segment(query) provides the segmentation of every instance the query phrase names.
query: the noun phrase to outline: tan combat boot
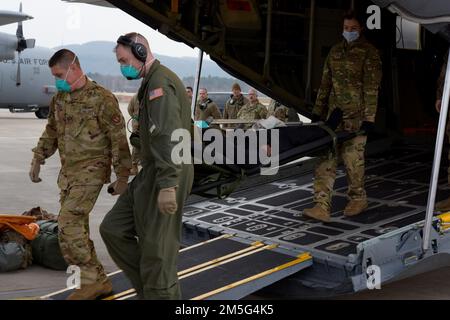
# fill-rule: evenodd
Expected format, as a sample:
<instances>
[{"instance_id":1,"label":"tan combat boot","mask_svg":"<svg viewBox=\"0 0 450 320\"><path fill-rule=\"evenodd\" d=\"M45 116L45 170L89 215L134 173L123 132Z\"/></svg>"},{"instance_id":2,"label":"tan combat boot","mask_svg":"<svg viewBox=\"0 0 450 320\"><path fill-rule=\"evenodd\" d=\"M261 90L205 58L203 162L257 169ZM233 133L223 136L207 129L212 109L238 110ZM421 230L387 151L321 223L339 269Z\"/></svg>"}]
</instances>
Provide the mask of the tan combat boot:
<instances>
[{"instance_id":1,"label":"tan combat boot","mask_svg":"<svg viewBox=\"0 0 450 320\"><path fill-rule=\"evenodd\" d=\"M357 200L351 199L345 208L344 211L344 215L349 217L351 216L355 216L359 214L365 210L368 206L367 200L366 199L362 200Z\"/></svg>"},{"instance_id":2,"label":"tan combat boot","mask_svg":"<svg viewBox=\"0 0 450 320\"><path fill-rule=\"evenodd\" d=\"M323 222L330 222L330 211L326 209L321 206L316 204L313 208L308 208L303 210L303 215Z\"/></svg>"},{"instance_id":3,"label":"tan combat boot","mask_svg":"<svg viewBox=\"0 0 450 320\"><path fill-rule=\"evenodd\" d=\"M450 211L450 198L447 198L447 199L440 201L435 204L435 208L437 211L444 212Z\"/></svg>"},{"instance_id":4,"label":"tan combat boot","mask_svg":"<svg viewBox=\"0 0 450 320\"><path fill-rule=\"evenodd\" d=\"M86 285L82 285L80 289L74 289L76 290L65 299L67 300L95 300L96 298L110 294L112 291L112 284L109 279L101 283L97 283Z\"/></svg>"}]
</instances>

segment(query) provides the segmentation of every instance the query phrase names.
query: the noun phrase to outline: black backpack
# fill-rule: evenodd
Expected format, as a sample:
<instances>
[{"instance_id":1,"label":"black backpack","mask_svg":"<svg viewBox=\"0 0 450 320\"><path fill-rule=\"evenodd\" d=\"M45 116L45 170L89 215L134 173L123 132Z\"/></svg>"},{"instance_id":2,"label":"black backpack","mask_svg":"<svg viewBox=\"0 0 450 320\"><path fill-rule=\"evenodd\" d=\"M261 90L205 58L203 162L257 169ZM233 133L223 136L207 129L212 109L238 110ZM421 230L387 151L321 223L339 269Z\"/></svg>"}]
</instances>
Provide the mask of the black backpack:
<instances>
[{"instance_id":1,"label":"black backpack","mask_svg":"<svg viewBox=\"0 0 450 320\"><path fill-rule=\"evenodd\" d=\"M61 253L58 238L58 225L56 221L50 220L42 220L35 222L39 225L40 229L38 236L31 242L32 247L33 261L34 263L39 264L45 267L57 270L66 270L68 266L63 257Z\"/></svg>"}]
</instances>

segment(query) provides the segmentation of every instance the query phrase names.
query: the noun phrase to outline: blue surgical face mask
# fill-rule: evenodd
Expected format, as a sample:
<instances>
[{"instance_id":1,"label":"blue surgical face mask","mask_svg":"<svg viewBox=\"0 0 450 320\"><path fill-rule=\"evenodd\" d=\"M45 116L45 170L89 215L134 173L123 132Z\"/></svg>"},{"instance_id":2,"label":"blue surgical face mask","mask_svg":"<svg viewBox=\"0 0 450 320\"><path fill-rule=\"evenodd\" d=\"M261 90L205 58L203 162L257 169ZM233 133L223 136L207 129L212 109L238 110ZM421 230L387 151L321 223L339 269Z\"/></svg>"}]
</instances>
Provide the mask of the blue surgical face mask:
<instances>
[{"instance_id":1,"label":"blue surgical face mask","mask_svg":"<svg viewBox=\"0 0 450 320\"><path fill-rule=\"evenodd\" d=\"M71 92L71 85L67 82L67 78L70 70L70 66L73 65L76 59L76 57L75 55L72 62L69 66L64 79L58 78L55 79L55 85L57 90L61 92Z\"/></svg>"},{"instance_id":2,"label":"blue surgical face mask","mask_svg":"<svg viewBox=\"0 0 450 320\"><path fill-rule=\"evenodd\" d=\"M58 91L63 92L71 92L71 87L67 80L60 79L56 79L55 81L55 85Z\"/></svg>"},{"instance_id":3,"label":"blue surgical face mask","mask_svg":"<svg viewBox=\"0 0 450 320\"><path fill-rule=\"evenodd\" d=\"M125 77L129 80L134 80L139 78L140 70L136 69L134 66L130 65L121 65L120 68L122 75Z\"/></svg>"},{"instance_id":4,"label":"blue surgical face mask","mask_svg":"<svg viewBox=\"0 0 450 320\"><path fill-rule=\"evenodd\" d=\"M351 31L353 32L344 31L343 34L343 36L347 41L349 43L356 41L359 37L360 35L358 31Z\"/></svg>"}]
</instances>

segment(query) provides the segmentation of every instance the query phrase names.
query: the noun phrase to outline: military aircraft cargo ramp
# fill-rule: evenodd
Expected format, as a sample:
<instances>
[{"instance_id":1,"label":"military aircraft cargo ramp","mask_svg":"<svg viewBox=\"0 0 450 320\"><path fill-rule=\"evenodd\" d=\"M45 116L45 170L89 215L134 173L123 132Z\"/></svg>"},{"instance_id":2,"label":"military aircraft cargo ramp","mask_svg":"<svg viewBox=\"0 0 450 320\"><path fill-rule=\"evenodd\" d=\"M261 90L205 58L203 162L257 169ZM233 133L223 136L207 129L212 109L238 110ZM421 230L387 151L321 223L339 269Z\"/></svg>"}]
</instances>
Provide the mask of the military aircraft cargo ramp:
<instances>
[{"instance_id":1,"label":"military aircraft cargo ramp","mask_svg":"<svg viewBox=\"0 0 450 320\"><path fill-rule=\"evenodd\" d=\"M312 206L313 180L312 165L293 166L279 172L281 179L240 190L225 199L213 199L187 203L184 214L184 242L189 243L218 236L224 233L233 233L238 237L252 241L268 241L299 252L310 252L314 260L313 266L264 289L261 293L279 297L297 297L330 296L367 289L368 272L372 272L374 266L380 268L380 281L384 283L450 264L449 258L450 238L440 227L435 217L433 232L433 250L422 252L422 231L428 194L433 153L420 147L406 146L390 149L388 153L369 157L366 166L366 188L370 207L359 216L345 217L342 212L347 202L346 193L348 183L342 165L338 170L332 207L332 221L325 224L302 216L302 209ZM447 184L447 160L442 160L437 201L449 195Z\"/></svg>"},{"instance_id":2,"label":"military aircraft cargo ramp","mask_svg":"<svg viewBox=\"0 0 450 320\"><path fill-rule=\"evenodd\" d=\"M226 199L208 199L192 196L185 207L183 223L183 242L186 246L180 252L178 272L183 299L241 299L253 293L273 297L306 298L330 296L364 290L377 279L383 284L394 280L450 265L450 236L446 231L450 218L445 214L435 218L431 238L432 250L422 251L422 231L428 192L432 153L428 150L409 146L390 149L390 153L367 159L367 174L366 189L369 200L369 208L363 213L354 217L344 217L342 211L346 203L346 176L340 167L335 186L336 192L333 198L332 221L326 224L302 217L302 210L312 204L312 174L310 160L282 169L272 182L259 183L253 180ZM137 299L136 294L122 272L118 271L110 274L114 289L113 294L102 299L111 300ZM442 187L438 193L438 200L448 195L446 164L443 160L439 183ZM71 291L66 289L41 297L47 299L65 299Z\"/></svg>"},{"instance_id":3,"label":"military aircraft cargo ramp","mask_svg":"<svg viewBox=\"0 0 450 320\"><path fill-rule=\"evenodd\" d=\"M183 299L201 300L206 299L240 299L270 284L310 266L312 262L312 258L309 253L283 249L274 244L268 244L258 241L251 243L247 241L235 238L230 234L225 234L213 239L182 249L179 257L178 274L181 286ZM134 299L138 296L121 270L108 275L113 283L114 292L109 296L103 298L103 300L121 300ZM47 295L40 298L58 300L65 299L73 290L65 289Z\"/></svg>"}]
</instances>

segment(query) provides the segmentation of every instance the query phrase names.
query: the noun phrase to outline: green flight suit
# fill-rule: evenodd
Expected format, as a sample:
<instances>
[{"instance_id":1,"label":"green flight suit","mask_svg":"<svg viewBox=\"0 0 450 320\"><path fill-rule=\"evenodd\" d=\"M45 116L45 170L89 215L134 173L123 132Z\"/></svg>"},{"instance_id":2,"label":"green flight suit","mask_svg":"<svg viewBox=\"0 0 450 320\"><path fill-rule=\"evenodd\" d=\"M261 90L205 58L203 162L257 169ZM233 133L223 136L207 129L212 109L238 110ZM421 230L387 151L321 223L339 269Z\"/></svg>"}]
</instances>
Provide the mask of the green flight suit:
<instances>
[{"instance_id":1,"label":"green flight suit","mask_svg":"<svg viewBox=\"0 0 450 320\"><path fill-rule=\"evenodd\" d=\"M171 158L172 149L178 142L171 142L171 133L177 129L191 130L191 114L190 105L182 82L174 73L155 60L141 85L138 96L140 102L139 125L142 169L129 185L127 191L119 197L115 205L106 216L100 227L100 232L110 254L114 261L125 273L130 280L139 297L145 299L180 299L181 295L177 275L177 263L181 234L183 205L191 190L193 179L193 164L174 164ZM164 214L159 211L157 201L160 189L177 186L176 195L178 209L175 214Z\"/></svg>"}]
</instances>

